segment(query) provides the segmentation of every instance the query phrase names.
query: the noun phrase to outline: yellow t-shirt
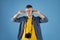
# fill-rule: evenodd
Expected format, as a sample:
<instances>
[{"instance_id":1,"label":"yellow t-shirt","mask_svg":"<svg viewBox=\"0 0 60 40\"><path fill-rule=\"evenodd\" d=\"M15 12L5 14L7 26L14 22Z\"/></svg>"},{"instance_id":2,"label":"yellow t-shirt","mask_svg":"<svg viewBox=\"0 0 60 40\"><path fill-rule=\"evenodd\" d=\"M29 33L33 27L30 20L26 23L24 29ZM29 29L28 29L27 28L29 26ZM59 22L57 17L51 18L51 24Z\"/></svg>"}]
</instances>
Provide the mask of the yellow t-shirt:
<instances>
[{"instance_id":1,"label":"yellow t-shirt","mask_svg":"<svg viewBox=\"0 0 60 40\"><path fill-rule=\"evenodd\" d=\"M28 18L28 19L24 26L24 32L23 33L22 40L37 40L36 33L35 35L34 25L32 23L32 18ZM32 35L30 39L25 38L25 34L28 33L29 31ZM32 28L32 32L31 30Z\"/></svg>"}]
</instances>

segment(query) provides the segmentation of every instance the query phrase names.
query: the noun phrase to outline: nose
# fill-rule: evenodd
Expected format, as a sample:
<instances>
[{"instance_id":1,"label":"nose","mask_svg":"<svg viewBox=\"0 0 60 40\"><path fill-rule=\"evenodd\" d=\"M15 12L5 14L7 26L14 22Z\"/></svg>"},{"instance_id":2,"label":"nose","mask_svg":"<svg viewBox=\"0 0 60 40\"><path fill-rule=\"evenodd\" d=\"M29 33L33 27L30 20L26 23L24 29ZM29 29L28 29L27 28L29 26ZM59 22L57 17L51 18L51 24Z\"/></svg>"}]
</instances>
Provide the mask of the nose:
<instances>
[{"instance_id":1,"label":"nose","mask_svg":"<svg viewBox=\"0 0 60 40\"><path fill-rule=\"evenodd\" d=\"M30 12L30 10L25 11L28 12Z\"/></svg>"}]
</instances>

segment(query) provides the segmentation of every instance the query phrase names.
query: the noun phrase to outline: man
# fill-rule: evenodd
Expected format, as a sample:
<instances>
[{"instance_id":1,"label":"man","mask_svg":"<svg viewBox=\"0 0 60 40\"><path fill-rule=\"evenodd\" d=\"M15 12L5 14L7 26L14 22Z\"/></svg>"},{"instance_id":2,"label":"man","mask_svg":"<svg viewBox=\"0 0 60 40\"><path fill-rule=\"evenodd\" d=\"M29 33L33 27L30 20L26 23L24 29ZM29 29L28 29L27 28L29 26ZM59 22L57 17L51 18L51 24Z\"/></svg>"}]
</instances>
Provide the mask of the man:
<instances>
[{"instance_id":1,"label":"man","mask_svg":"<svg viewBox=\"0 0 60 40\"><path fill-rule=\"evenodd\" d=\"M22 39L23 40L43 40L42 37L40 26L40 23L44 23L49 21L48 20L45 15L43 15L40 11L36 10L33 10L33 7L31 5L27 5L26 7L26 11L21 10L17 12L18 13L13 16L13 21L15 22L19 22L20 24L18 37L18 40ZM19 15L23 14L26 13L28 15L26 16L20 17L18 18ZM34 12L36 13L40 16L35 17L35 16L31 14Z\"/></svg>"}]
</instances>

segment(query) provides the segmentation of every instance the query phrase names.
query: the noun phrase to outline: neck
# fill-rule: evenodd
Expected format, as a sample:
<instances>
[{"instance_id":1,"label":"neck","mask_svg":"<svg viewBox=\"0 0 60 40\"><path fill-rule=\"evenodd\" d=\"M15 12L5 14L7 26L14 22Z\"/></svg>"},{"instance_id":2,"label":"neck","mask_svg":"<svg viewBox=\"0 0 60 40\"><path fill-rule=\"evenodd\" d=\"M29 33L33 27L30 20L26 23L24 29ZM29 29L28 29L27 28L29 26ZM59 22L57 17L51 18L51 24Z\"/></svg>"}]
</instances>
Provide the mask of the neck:
<instances>
[{"instance_id":1,"label":"neck","mask_svg":"<svg viewBox=\"0 0 60 40\"><path fill-rule=\"evenodd\" d=\"M32 18L32 15L28 15L28 18Z\"/></svg>"}]
</instances>

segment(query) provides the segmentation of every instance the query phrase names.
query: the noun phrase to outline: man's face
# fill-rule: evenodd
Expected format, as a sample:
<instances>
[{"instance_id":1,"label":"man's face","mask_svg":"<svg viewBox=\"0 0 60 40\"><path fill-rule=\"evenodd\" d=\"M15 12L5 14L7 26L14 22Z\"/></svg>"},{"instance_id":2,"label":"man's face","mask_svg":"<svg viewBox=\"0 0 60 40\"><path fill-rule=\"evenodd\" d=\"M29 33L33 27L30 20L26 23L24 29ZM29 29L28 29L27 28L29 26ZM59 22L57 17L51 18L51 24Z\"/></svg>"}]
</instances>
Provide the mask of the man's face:
<instances>
[{"instance_id":1,"label":"man's face","mask_svg":"<svg viewBox=\"0 0 60 40\"><path fill-rule=\"evenodd\" d=\"M27 16L32 15L32 8L26 8L26 14L29 15Z\"/></svg>"}]
</instances>

